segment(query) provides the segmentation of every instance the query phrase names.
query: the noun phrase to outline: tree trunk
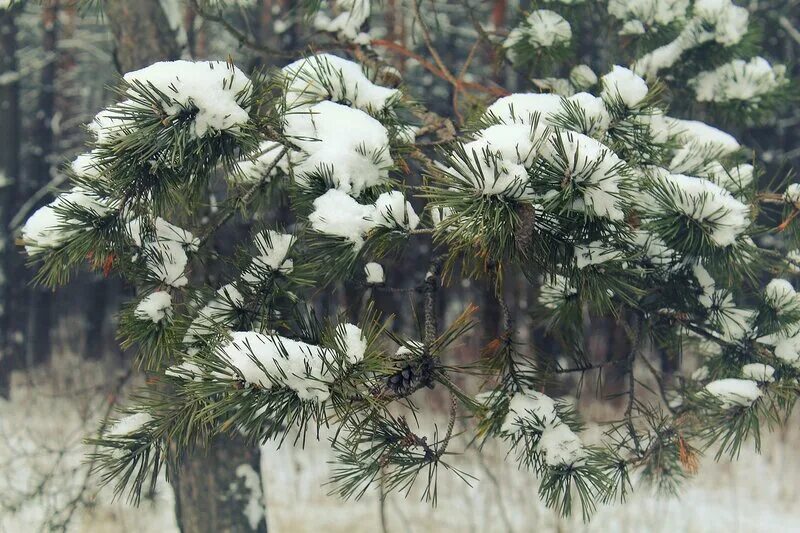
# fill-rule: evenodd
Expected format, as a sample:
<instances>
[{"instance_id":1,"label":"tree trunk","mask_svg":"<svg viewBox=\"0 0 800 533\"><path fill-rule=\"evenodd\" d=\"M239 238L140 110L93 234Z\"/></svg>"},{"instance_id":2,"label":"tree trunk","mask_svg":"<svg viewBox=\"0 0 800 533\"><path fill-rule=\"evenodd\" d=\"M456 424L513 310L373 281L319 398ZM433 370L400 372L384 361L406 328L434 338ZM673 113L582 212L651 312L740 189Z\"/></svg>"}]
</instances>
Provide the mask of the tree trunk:
<instances>
[{"instance_id":1,"label":"tree trunk","mask_svg":"<svg viewBox=\"0 0 800 533\"><path fill-rule=\"evenodd\" d=\"M20 173L20 152L21 118L19 110L19 82L16 77L17 67L17 35L16 18L18 7L0 10L0 75L9 76L8 81L0 86L0 136L0 225L0 289L0 397L8 397L11 372L21 366L23 350L22 341L25 329L24 314L17 311L26 287L18 280L24 280L24 260L16 248L9 226L18 197Z\"/></svg>"},{"instance_id":2,"label":"tree trunk","mask_svg":"<svg viewBox=\"0 0 800 533\"><path fill-rule=\"evenodd\" d=\"M124 73L142 68L157 61L178 59L180 55L180 48L159 0L138 0L134 2L127 0L107 0L104 5L104 10L116 43L115 58L119 70Z\"/></svg>"},{"instance_id":3,"label":"tree trunk","mask_svg":"<svg viewBox=\"0 0 800 533\"><path fill-rule=\"evenodd\" d=\"M42 50L48 61L42 69L40 76L37 113L33 125L31 149L29 164L30 174L27 181L31 186L26 195L49 183L53 177L54 138L53 125L55 111L58 68L57 52L60 8L59 2L54 0L42 8ZM53 319L52 307L53 299L51 290L43 287L31 287L28 308L27 364L31 366L48 361L51 354L51 338Z\"/></svg>"},{"instance_id":4,"label":"tree trunk","mask_svg":"<svg viewBox=\"0 0 800 533\"><path fill-rule=\"evenodd\" d=\"M251 532L266 533L267 528L260 473L260 451L258 447L249 447L238 438L217 437L206 450L199 450L182 458L180 470L170 479L175 492L176 515L182 533Z\"/></svg>"},{"instance_id":5,"label":"tree trunk","mask_svg":"<svg viewBox=\"0 0 800 533\"><path fill-rule=\"evenodd\" d=\"M170 481L175 494L176 516L179 527L183 533L250 532L266 532L265 506L261 495L260 448L247 446L238 438L217 437L208 447L183 456L177 469L172 475ZM177 59L180 55L180 48L159 0L107 0L104 7L116 44L115 57L119 71L126 72L142 68L158 61Z\"/></svg>"}]
</instances>

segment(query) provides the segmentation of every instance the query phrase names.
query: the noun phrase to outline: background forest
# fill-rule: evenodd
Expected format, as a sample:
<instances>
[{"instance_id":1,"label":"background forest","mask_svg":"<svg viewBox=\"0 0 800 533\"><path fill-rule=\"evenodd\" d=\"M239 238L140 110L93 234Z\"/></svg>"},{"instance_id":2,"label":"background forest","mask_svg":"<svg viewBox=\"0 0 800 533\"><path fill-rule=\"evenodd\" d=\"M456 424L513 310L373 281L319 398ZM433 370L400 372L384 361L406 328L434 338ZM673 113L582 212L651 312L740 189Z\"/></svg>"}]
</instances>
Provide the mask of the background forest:
<instances>
[{"instance_id":1,"label":"background forest","mask_svg":"<svg viewBox=\"0 0 800 533\"><path fill-rule=\"evenodd\" d=\"M192 0L106 0L102 2L44 1L0 2L0 292L0 531L42 530L87 531L206 531L214 523L231 530L316 531L426 531L470 528L475 531L722 531L788 531L797 526L796 499L800 460L793 451L799 435L793 424L766 439L762 457L745 450L737 466L702 462L703 477L682 496L693 508L643 493L624 509L602 508L591 525L582 524L580 516L563 519L540 503L530 479L503 461L506 449L490 446L480 451L467 447L468 437L457 443L466 453L455 462L477 474L472 489L456 478L441 481L437 510L419 501L421 494L381 499L380 488L358 502L343 503L326 495L330 450L310 441L305 450L269 443L259 450L225 442L207 456L189 458L183 474L146 492L138 509L113 499L109 488L102 489L84 455L92 447L84 443L146 377L133 363L133 351L121 348L117 337L119 310L136 292L104 267L78 273L70 284L55 291L33 282L36 271L28 266L19 242L22 224L68 182L67 163L83 152L90 137L85 127L99 110L115 101L120 75L164 59L229 59L247 73L283 67L308 52L327 51L346 56L354 50L314 28L300 2L288 0L249 0L245 2L199 2ZM500 87L512 93L551 89L552 78L567 74L551 64L527 73L507 67L499 50L482 44L486 31L505 37L538 3L512 0L375 1L367 25L374 46L430 111L462 123L482 111L498 95L489 90L460 90L426 58L428 47L418 21L419 12L435 30L435 44L443 62L459 73L459 86ZM780 180L800 166L800 109L794 84L777 112L749 119L721 114L692 100L680 101L684 115L716 123L756 152L764 181ZM787 67L786 78L800 77L800 1L794 0L738 2L748 10L764 58ZM455 361L467 361L500 334L504 310L489 287L466 280L437 305L436 314L451 323L469 303L476 305L476 324L453 350ZM572 25L572 62L608 66L620 51L612 48L619 27L603 10L586 10ZM624 407L625 373L613 366L574 378L587 381L580 399L596 422L615 418ZM510 274L505 281L505 302L516 319L518 343L551 343L529 311L538 293L520 274ZM585 338L587 361L601 365L631 348L627 333L610 320L593 320ZM364 296L363 285L342 283L321 297L321 308L357 315ZM426 270L428 244L421 244L417 258L404 256L401 269L384 262L395 287L414 286L413 273ZM446 425L449 399L440 390L426 394L430 419ZM377 309L406 309L408 293L387 291L374 294ZM253 221L237 220L218 238L220 248L252 231ZM396 334L415 335L418 323L410 313L398 312L391 322ZM262 219L277 224L289 219L286 205L267 210ZM230 491L230 509L214 508L207 494ZM660 369L668 375L675 370L675 361L663 360ZM239 515L241 528L226 515ZM444 141L451 132L437 132Z\"/></svg>"}]
</instances>

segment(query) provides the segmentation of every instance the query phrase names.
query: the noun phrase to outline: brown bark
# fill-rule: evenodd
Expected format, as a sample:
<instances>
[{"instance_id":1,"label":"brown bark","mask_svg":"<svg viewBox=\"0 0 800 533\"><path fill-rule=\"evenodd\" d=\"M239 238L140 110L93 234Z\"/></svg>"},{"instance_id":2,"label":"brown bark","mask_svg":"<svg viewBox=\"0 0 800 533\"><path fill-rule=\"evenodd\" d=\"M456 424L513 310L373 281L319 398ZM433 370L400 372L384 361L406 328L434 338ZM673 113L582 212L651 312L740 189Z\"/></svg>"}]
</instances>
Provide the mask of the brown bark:
<instances>
[{"instance_id":1,"label":"brown bark","mask_svg":"<svg viewBox=\"0 0 800 533\"><path fill-rule=\"evenodd\" d=\"M253 510L251 498L256 498L260 510L264 510L261 494L260 475L258 475L258 487L254 493L248 482L247 474L260 473L260 451L258 447L249 447L238 438L221 437L214 440L208 448L184 456L181 461L181 468L171 481L175 494L177 519L182 533L251 532L266 533L267 529L265 516L257 512L251 516Z\"/></svg>"}]
</instances>

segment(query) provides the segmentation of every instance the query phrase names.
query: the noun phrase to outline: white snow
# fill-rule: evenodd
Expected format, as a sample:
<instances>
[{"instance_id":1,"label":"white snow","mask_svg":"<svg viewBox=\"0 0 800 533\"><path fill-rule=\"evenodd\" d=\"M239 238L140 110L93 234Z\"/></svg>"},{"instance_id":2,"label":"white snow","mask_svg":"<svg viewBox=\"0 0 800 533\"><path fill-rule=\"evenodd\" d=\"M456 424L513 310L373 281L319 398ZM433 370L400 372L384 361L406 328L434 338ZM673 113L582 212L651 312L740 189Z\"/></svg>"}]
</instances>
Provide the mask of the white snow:
<instances>
[{"instance_id":1,"label":"white snow","mask_svg":"<svg viewBox=\"0 0 800 533\"><path fill-rule=\"evenodd\" d=\"M371 219L379 226L394 227L410 230L415 230L419 223L419 217L415 212L410 202L406 201L402 192L398 191L389 191L381 194L376 200L374 206L374 214L371 215Z\"/></svg>"},{"instance_id":2,"label":"white snow","mask_svg":"<svg viewBox=\"0 0 800 533\"><path fill-rule=\"evenodd\" d=\"M736 407L747 407L753 404L762 394L756 381L747 379L727 378L714 381L705 386L705 391L720 401L723 408L728 409Z\"/></svg>"},{"instance_id":3,"label":"white snow","mask_svg":"<svg viewBox=\"0 0 800 533\"><path fill-rule=\"evenodd\" d=\"M601 77L603 88L601 95L606 102L613 102L619 99L629 108L634 108L638 106L648 93L648 87L645 81L639 76L629 69L618 65L615 65L610 72Z\"/></svg>"},{"instance_id":4,"label":"white snow","mask_svg":"<svg viewBox=\"0 0 800 533\"><path fill-rule=\"evenodd\" d=\"M786 202L792 204L800 204L800 183L793 183L788 185L783 197Z\"/></svg>"},{"instance_id":5,"label":"white snow","mask_svg":"<svg viewBox=\"0 0 800 533\"><path fill-rule=\"evenodd\" d=\"M329 173L335 187L355 197L359 196L365 188L385 183L388 178L388 171L394 163L390 154L388 132L382 124L364 112L330 101L323 101L312 106L286 114L284 132L306 155L294 168L296 175L302 180L315 173L323 170Z\"/></svg>"},{"instance_id":6,"label":"white snow","mask_svg":"<svg viewBox=\"0 0 800 533\"><path fill-rule=\"evenodd\" d=\"M383 87L375 84L366 77L360 65L351 61L329 54L318 54L297 61L283 68L283 73L287 81L286 97L288 110L302 106L317 103L323 100L330 100L337 103L348 102L355 108L371 113L380 112L394 105L401 95L398 90Z\"/></svg>"},{"instance_id":7,"label":"white snow","mask_svg":"<svg viewBox=\"0 0 800 533\"><path fill-rule=\"evenodd\" d=\"M127 436L141 431L144 426L154 420L151 414L146 412L138 412L126 416L117 421L116 423L105 431L105 435L118 436Z\"/></svg>"},{"instance_id":8,"label":"white snow","mask_svg":"<svg viewBox=\"0 0 800 533\"><path fill-rule=\"evenodd\" d=\"M360 204L352 197L337 189L331 189L313 201L314 210L308 218L312 228L321 233L344 238L352 242L356 251L363 246L365 236L373 229L380 226L397 228L401 230L414 230L419 222L419 217L400 191L390 191L381 194L374 204Z\"/></svg>"},{"instance_id":9,"label":"white snow","mask_svg":"<svg viewBox=\"0 0 800 533\"><path fill-rule=\"evenodd\" d=\"M566 277L559 275L555 275L554 278L547 277L540 286L540 293L538 299L540 304L549 309L557 309L563 305L568 298L577 294L577 289L572 286Z\"/></svg>"},{"instance_id":10,"label":"white snow","mask_svg":"<svg viewBox=\"0 0 800 533\"><path fill-rule=\"evenodd\" d=\"M702 72L690 81L690 85L695 91L697 101L722 102L728 102L734 100L744 101L750 103L757 102L763 97L773 92L788 82L785 76L786 67L782 65L773 67L765 58L755 57L747 61L740 59L735 59L710 71Z\"/></svg>"},{"instance_id":11,"label":"white snow","mask_svg":"<svg viewBox=\"0 0 800 533\"><path fill-rule=\"evenodd\" d=\"M561 97L553 94L525 93L517 93L498 98L487 110L486 115L495 117L506 124L520 123L525 124L532 124L535 116L541 121L546 121L552 116L558 114L562 109Z\"/></svg>"},{"instance_id":12,"label":"white snow","mask_svg":"<svg viewBox=\"0 0 800 533\"><path fill-rule=\"evenodd\" d=\"M578 89L586 89L593 86L598 82L598 78L595 72L591 68L591 67L585 64L580 64L571 69L569 77L569 81Z\"/></svg>"},{"instance_id":13,"label":"white snow","mask_svg":"<svg viewBox=\"0 0 800 533\"><path fill-rule=\"evenodd\" d=\"M335 5L340 10L339 14L332 19L322 11L318 11L314 19L314 25L317 30L339 34L344 40L354 42L358 44L368 44L370 40L369 35L359 31L367 21L370 15L371 9L371 0L336 0Z\"/></svg>"},{"instance_id":14,"label":"white snow","mask_svg":"<svg viewBox=\"0 0 800 533\"><path fill-rule=\"evenodd\" d=\"M532 389L515 393L509 402L508 411L501 427L502 432L512 434L517 433L525 427L532 427L540 429L559 420L554 400L548 396Z\"/></svg>"},{"instance_id":15,"label":"white snow","mask_svg":"<svg viewBox=\"0 0 800 533\"><path fill-rule=\"evenodd\" d=\"M764 290L764 297L767 304L774 309L777 314L781 315L794 312L800 309L800 297L790 282L782 279L773 279L767 285Z\"/></svg>"},{"instance_id":16,"label":"white snow","mask_svg":"<svg viewBox=\"0 0 800 533\"><path fill-rule=\"evenodd\" d=\"M383 284L385 281L385 276L383 267L378 263L374 262L370 262L365 265L364 270L367 284Z\"/></svg>"},{"instance_id":17,"label":"white snow","mask_svg":"<svg viewBox=\"0 0 800 533\"><path fill-rule=\"evenodd\" d=\"M198 341L200 337L217 333L230 325L231 314L234 309L242 305L244 298L235 285L231 283L223 286L217 290L217 296L209 301L198 313L196 318L192 321L185 334L182 343L189 346Z\"/></svg>"},{"instance_id":18,"label":"white snow","mask_svg":"<svg viewBox=\"0 0 800 533\"><path fill-rule=\"evenodd\" d=\"M536 449L544 455L544 459L547 464L552 467L563 465L570 465L579 463L585 458L587 453L579 437L564 423L556 423L545 427L543 431Z\"/></svg>"},{"instance_id":19,"label":"white snow","mask_svg":"<svg viewBox=\"0 0 800 533\"><path fill-rule=\"evenodd\" d=\"M622 199L619 187L625 167L621 160L607 146L588 136L573 132L559 130L554 133L553 140L542 147L542 157L551 164L559 168L563 168L570 176L573 187L580 196L573 202L572 209L612 220L621 220L625 217L622 208Z\"/></svg>"},{"instance_id":20,"label":"white snow","mask_svg":"<svg viewBox=\"0 0 800 533\"><path fill-rule=\"evenodd\" d=\"M185 272L188 261L187 250L195 250L198 242L190 232L174 225L161 218L157 217L153 222L153 228L149 228L138 218L128 222L128 231L135 245L143 250L148 268L155 278L168 285L175 287L185 286L188 282Z\"/></svg>"},{"instance_id":21,"label":"white snow","mask_svg":"<svg viewBox=\"0 0 800 533\"><path fill-rule=\"evenodd\" d=\"M253 257L252 266L243 273L242 279L247 283L261 281L260 271L266 268L271 271L286 274L291 273L294 265L293 260L286 258L295 241L295 237L290 234L285 234L272 230L267 230L255 234L254 243L258 253Z\"/></svg>"},{"instance_id":22,"label":"white snow","mask_svg":"<svg viewBox=\"0 0 800 533\"><path fill-rule=\"evenodd\" d=\"M243 510L252 531L257 530L259 523L265 520L265 507L263 499L262 484L261 477L251 465L247 463L243 463L238 466L235 471L236 476L242 479L242 483L247 491L248 498ZM235 494L236 497L241 496L241 494Z\"/></svg>"},{"instance_id":23,"label":"white snow","mask_svg":"<svg viewBox=\"0 0 800 533\"><path fill-rule=\"evenodd\" d=\"M689 6L689 0L609 0L607 9L611 15L627 23L633 22L638 23L643 32L645 27L664 26L684 20ZM657 27L652 29L657 32Z\"/></svg>"},{"instance_id":24,"label":"white snow","mask_svg":"<svg viewBox=\"0 0 800 533\"><path fill-rule=\"evenodd\" d=\"M656 179L659 183L659 187L670 196L671 205L660 205L658 209L663 213L667 213L674 207L678 212L688 216L701 225L705 233L716 246L725 247L734 243L738 237L744 233L750 224L749 207L736 199L726 190L708 180L679 174L660 174Z\"/></svg>"},{"instance_id":25,"label":"white snow","mask_svg":"<svg viewBox=\"0 0 800 533\"><path fill-rule=\"evenodd\" d=\"M247 331L248 332L232 332L232 339L219 348L219 357L230 365L235 377L240 377L248 383L269 389L274 386L287 387L295 391L300 399L309 401L322 402L328 398L330 393L328 386L327 365L334 360L331 350L280 336Z\"/></svg>"},{"instance_id":26,"label":"white snow","mask_svg":"<svg viewBox=\"0 0 800 533\"><path fill-rule=\"evenodd\" d=\"M364 359L367 347L366 341L363 337L362 329L353 324L347 323L340 326L337 331L341 338L348 363L352 365L358 363Z\"/></svg>"},{"instance_id":27,"label":"white snow","mask_svg":"<svg viewBox=\"0 0 800 533\"><path fill-rule=\"evenodd\" d=\"M168 318L172 313L172 299L170 293L165 291L155 291L141 300L134 311L134 315L141 320L150 320L155 323L158 323L165 318Z\"/></svg>"},{"instance_id":28,"label":"white snow","mask_svg":"<svg viewBox=\"0 0 800 533\"><path fill-rule=\"evenodd\" d=\"M170 116L175 116L188 109L196 111L191 130L194 135L201 137L227 131L237 131L249 121L249 109L242 107L241 100L249 89L249 79L238 68L223 61L201 61L197 62L181 60L168 62L159 62L139 70L125 74L124 78L127 83L133 86L140 84L149 90L153 86L161 93L160 98L163 111ZM129 93L134 94L133 89L129 89Z\"/></svg>"},{"instance_id":29,"label":"white snow","mask_svg":"<svg viewBox=\"0 0 800 533\"><path fill-rule=\"evenodd\" d=\"M51 203L40 208L29 217L22 228L22 237L25 244L26 252L30 255L35 255L60 246L65 243L75 234L75 230L69 228L70 225L77 224L77 220L67 220L57 211L76 206L89 210L98 216L103 216L112 210L109 203L88 192L76 187L69 191L62 193Z\"/></svg>"},{"instance_id":30,"label":"white snow","mask_svg":"<svg viewBox=\"0 0 800 533\"><path fill-rule=\"evenodd\" d=\"M568 43L573 36L569 22L556 12L550 10L542 9L531 12L522 25L512 29L503 44L510 58L514 62L518 61L517 53L514 49L517 44L523 42L535 49L545 48Z\"/></svg>"},{"instance_id":31,"label":"white snow","mask_svg":"<svg viewBox=\"0 0 800 533\"><path fill-rule=\"evenodd\" d=\"M759 363L753 363L749 364L743 365L742 370L742 376L747 379L762 383L774 382L775 378L774 377L775 369L770 365Z\"/></svg>"}]
</instances>

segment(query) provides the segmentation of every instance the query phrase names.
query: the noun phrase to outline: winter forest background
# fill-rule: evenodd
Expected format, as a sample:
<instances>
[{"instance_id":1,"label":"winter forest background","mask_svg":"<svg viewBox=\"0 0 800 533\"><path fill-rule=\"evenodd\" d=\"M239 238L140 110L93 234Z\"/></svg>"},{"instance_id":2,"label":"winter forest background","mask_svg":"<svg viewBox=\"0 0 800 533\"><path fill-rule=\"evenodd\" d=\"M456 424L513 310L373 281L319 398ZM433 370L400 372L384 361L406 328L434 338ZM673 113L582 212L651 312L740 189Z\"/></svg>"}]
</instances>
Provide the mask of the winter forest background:
<instances>
[{"instance_id":1,"label":"winter forest background","mask_svg":"<svg viewBox=\"0 0 800 533\"><path fill-rule=\"evenodd\" d=\"M138 508L102 486L87 457L95 445L86 443L149 376L133 364L135 349L121 349L118 334L120 309L137 296L135 288L105 268L84 269L58 290L33 283L37 270L27 264L20 232L27 219L69 184L68 166L92 138L86 127L100 110L116 101L120 75L166 59L230 60L246 73L280 68L318 50L362 60L367 48L396 69L405 89L431 112L450 119L444 126L431 119L421 150L447 141L498 97L509 93L561 91L571 70L556 65L589 64L602 76L635 39L617 35L623 22L607 15L607 2L588 0L572 23L570 55L536 55L531 67L504 57L502 43L532 10L562 3L513 0L376 0L356 35L314 22L316 8L331 18L364 2L317 3L285 0L213 2L181 0L0 1L0 373L0 531L265 531L492 531L800 531L798 429L796 416L772 432L763 429L761 455L745 444L738 461L713 461L713 452L699 461L697 479L686 479L675 498L637 489L626 505L601 505L591 522L583 523L580 511L565 519L541 502L535 477L507 459L503 441L474 447L464 421L456 420L453 465L476 477L467 481L440 472L437 507L422 500L424 486L384 497L381 485L356 502L329 495L332 456L326 431L303 447L271 441L260 448L218 441L212 454L187 457L184 471L145 490ZM800 168L800 118L795 81L800 75L800 4L797 0L735 1L748 11L754 49L774 65L785 65L789 87L758 116L722 112L690 97L676 103L682 117L705 120L725 129L753 152L761 187L782 193L793 169ZM514 271L505 278L502 299L488 285L461 278L434 309L442 323L452 323L472 303L476 324L449 349L448 363L467 363L504 333L500 328L507 312L513 313L516 341L551 353L555 343L531 309L540 291ZM588 371L574 375L570 385L586 380L576 401L588 423L585 435L601 434L603 422L619 419L626 408L629 372L608 362L631 350L629 333L612 318L586 318L583 342ZM417 318L408 308L418 293L386 290L370 293L377 309L395 313L390 327L397 336L419 336ZM426 270L430 243L424 242L412 253L381 262L392 287L412 287ZM357 316L366 295L363 280L339 282L315 303L323 310ZM450 401L442 387L421 392L422 422L447 427ZM660 375L677 380L701 366L690 349L679 363L668 357L654 359ZM220 249L252 232L254 221L241 217L215 238ZM263 207L261 221L284 225L290 220L286 203ZM660 385L642 365L641 386L657 399ZM762 235L757 245L785 249L780 236ZM459 77L456 84L437 66L440 61ZM224 283L212 272L215 286Z\"/></svg>"}]
</instances>

